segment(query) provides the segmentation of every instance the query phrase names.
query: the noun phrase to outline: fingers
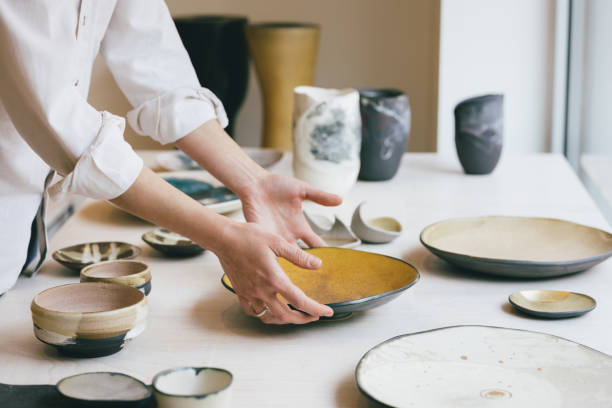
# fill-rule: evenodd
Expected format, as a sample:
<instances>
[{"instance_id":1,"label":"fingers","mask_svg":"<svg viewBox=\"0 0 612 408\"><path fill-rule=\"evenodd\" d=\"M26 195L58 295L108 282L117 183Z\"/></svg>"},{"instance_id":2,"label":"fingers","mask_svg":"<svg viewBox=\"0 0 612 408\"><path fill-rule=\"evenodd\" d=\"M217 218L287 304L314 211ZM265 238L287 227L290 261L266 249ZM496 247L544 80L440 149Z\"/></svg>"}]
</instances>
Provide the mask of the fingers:
<instances>
[{"instance_id":1,"label":"fingers","mask_svg":"<svg viewBox=\"0 0 612 408\"><path fill-rule=\"evenodd\" d=\"M333 310L327 306L319 303L310 298L300 289L287 279L288 282L282 287L280 288L279 293L295 308L312 316L324 316L328 317L333 316Z\"/></svg>"},{"instance_id":2,"label":"fingers","mask_svg":"<svg viewBox=\"0 0 612 408\"><path fill-rule=\"evenodd\" d=\"M304 251L296 245L292 245L281 239L280 238L273 249L276 255L286 259L297 266L307 269L318 269L322 263L320 259L315 256ZM305 241L309 246L310 242Z\"/></svg>"},{"instance_id":3,"label":"fingers","mask_svg":"<svg viewBox=\"0 0 612 408\"><path fill-rule=\"evenodd\" d=\"M301 238L307 246L311 248L320 247L326 247L327 245L325 241L311 230L309 230L309 231L303 234L302 233L302 238Z\"/></svg>"},{"instance_id":4,"label":"fingers","mask_svg":"<svg viewBox=\"0 0 612 408\"><path fill-rule=\"evenodd\" d=\"M327 206L334 206L338 205L342 203L342 199L340 196L323 191L312 187L308 185L306 188L305 199L309 200L322 205Z\"/></svg>"}]
</instances>

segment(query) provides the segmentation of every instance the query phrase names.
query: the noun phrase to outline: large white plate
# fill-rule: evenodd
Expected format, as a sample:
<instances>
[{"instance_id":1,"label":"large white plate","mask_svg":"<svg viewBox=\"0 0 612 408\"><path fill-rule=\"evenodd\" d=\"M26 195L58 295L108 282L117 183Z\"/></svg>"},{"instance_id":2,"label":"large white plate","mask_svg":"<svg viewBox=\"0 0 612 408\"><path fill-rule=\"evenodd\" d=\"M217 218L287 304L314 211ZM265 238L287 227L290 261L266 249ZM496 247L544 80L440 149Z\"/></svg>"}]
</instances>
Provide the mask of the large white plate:
<instances>
[{"instance_id":1,"label":"large white plate","mask_svg":"<svg viewBox=\"0 0 612 408\"><path fill-rule=\"evenodd\" d=\"M180 150L176 150L172 151L167 151L159 153L156 157L158 165L164 169L170 171L183 171L198 170L203 171L202 167ZM283 155L281 151L267 148L249 147L242 147L246 154L263 168L268 168L280 161Z\"/></svg>"},{"instance_id":2,"label":"large white plate","mask_svg":"<svg viewBox=\"0 0 612 408\"><path fill-rule=\"evenodd\" d=\"M456 326L400 336L377 345L363 356L356 369L356 381L361 392L372 399L392 407L481 408L531 408L610 407L612 403L612 357L576 343L548 334L520 330L482 326Z\"/></svg>"}]
</instances>

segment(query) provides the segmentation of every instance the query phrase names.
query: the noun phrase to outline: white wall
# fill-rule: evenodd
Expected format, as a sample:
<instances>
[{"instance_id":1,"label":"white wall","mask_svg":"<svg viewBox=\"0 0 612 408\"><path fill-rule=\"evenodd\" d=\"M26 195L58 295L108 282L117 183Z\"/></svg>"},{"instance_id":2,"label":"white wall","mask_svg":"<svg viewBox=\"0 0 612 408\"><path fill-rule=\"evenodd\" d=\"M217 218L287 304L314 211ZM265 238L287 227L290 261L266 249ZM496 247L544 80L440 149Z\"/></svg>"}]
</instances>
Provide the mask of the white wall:
<instances>
[{"instance_id":1,"label":"white wall","mask_svg":"<svg viewBox=\"0 0 612 408\"><path fill-rule=\"evenodd\" d=\"M453 110L457 103L469 97L486 93L503 93L505 97L504 138L504 152L530 152L549 151L551 118L555 0L441 0L440 56L438 102L438 151L455 152Z\"/></svg>"}]
</instances>

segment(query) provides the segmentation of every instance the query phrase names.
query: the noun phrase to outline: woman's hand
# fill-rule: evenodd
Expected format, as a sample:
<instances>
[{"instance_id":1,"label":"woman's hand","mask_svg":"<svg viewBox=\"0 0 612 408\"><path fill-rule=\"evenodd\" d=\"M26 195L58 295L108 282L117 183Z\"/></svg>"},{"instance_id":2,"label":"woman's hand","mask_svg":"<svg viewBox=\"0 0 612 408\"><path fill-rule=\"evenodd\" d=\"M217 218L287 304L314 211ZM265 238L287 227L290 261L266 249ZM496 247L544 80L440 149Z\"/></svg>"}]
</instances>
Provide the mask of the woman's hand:
<instances>
[{"instance_id":1,"label":"woman's hand","mask_svg":"<svg viewBox=\"0 0 612 408\"><path fill-rule=\"evenodd\" d=\"M303 268L316 269L322 265L318 258L303 251L279 236L264 230L261 226L251 223L231 222L224 230L219 246L215 251L225 272L228 276L246 314L259 318L266 324L303 324L317 320L321 316L333 316L333 310L327 306L322 305L307 297L298 287L293 284L278 264L277 257L282 257ZM277 296L282 297L297 310L293 310ZM267 309L266 313L260 314Z\"/></svg>"},{"instance_id":2,"label":"woman's hand","mask_svg":"<svg viewBox=\"0 0 612 408\"><path fill-rule=\"evenodd\" d=\"M291 177L275 174L266 173L263 177L259 178L256 183L243 190L241 197L244 215L247 221L259 224L263 228L278 235L291 243L295 243L298 239L302 239L310 247L326 246L325 242L317 235L313 231L305 219L302 212L302 202L308 200L327 206L339 205L342 201L341 197L314 188L304 182Z\"/></svg>"}]
</instances>

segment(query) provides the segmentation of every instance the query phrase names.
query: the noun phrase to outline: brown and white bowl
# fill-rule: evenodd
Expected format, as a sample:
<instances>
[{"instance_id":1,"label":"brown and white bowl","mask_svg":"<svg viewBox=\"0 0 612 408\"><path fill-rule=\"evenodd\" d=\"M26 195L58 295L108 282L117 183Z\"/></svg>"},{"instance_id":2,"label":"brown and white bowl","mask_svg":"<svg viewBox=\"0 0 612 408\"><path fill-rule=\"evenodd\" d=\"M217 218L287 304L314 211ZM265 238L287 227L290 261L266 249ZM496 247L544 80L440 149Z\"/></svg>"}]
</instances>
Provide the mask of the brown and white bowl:
<instances>
[{"instance_id":1,"label":"brown and white bowl","mask_svg":"<svg viewBox=\"0 0 612 408\"><path fill-rule=\"evenodd\" d=\"M151 290L151 273L147 264L139 261L131 260L118 260L114 261L108 261L95 264L83 268L80 273L80 278L81 282L100 282L115 283L133 287L148 295Z\"/></svg>"}]
</instances>

